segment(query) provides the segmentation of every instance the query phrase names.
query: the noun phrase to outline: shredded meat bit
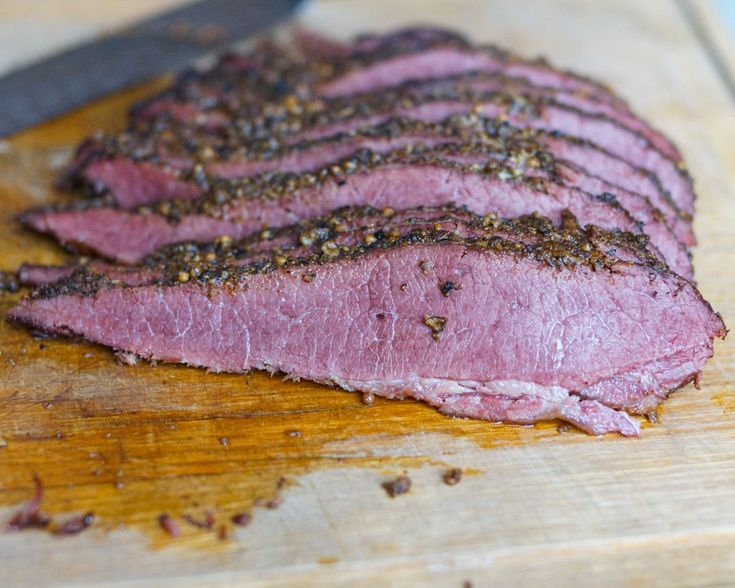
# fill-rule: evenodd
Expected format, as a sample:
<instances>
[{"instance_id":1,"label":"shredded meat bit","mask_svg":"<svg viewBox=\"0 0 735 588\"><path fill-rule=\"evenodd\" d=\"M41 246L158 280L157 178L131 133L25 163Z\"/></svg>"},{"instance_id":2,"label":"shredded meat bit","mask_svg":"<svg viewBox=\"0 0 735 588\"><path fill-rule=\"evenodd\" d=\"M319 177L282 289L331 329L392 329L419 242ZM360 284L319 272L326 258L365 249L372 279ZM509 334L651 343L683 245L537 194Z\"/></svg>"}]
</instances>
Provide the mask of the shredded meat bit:
<instances>
[{"instance_id":1,"label":"shredded meat bit","mask_svg":"<svg viewBox=\"0 0 735 588\"><path fill-rule=\"evenodd\" d=\"M210 511L206 511L203 520L195 519L193 516L186 514L181 517L187 522L193 526L203 529L212 529L215 523L215 519L214 514Z\"/></svg>"},{"instance_id":2,"label":"shredded meat bit","mask_svg":"<svg viewBox=\"0 0 735 588\"><path fill-rule=\"evenodd\" d=\"M162 528L166 533L172 537L176 537L180 536L181 531L178 523L169 515L169 514L165 513L159 516L159 523Z\"/></svg>"},{"instance_id":3,"label":"shredded meat bit","mask_svg":"<svg viewBox=\"0 0 735 588\"><path fill-rule=\"evenodd\" d=\"M54 531L54 534L59 535L74 535L83 531L93 524L95 519L94 513L90 511L83 515L74 517L68 520L60 526Z\"/></svg>"},{"instance_id":4,"label":"shredded meat bit","mask_svg":"<svg viewBox=\"0 0 735 588\"><path fill-rule=\"evenodd\" d=\"M252 520L252 515L248 513L244 512L243 513L239 513L235 515L231 518L233 524L243 527L248 525Z\"/></svg>"},{"instance_id":5,"label":"shredded meat bit","mask_svg":"<svg viewBox=\"0 0 735 588\"><path fill-rule=\"evenodd\" d=\"M269 509L274 510L283 504L284 500L283 498L279 496L272 499L258 498L254 501L255 506L259 507L263 507Z\"/></svg>"},{"instance_id":6,"label":"shredded meat bit","mask_svg":"<svg viewBox=\"0 0 735 588\"><path fill-rule=\"evenodd\" d=\"M452 486L457 484L461 481L463 472L461 468L453 468L446 471L443 475L443 480L445 484Z\"/></svg>"},{"instance_id":7,"label":"shredded meat bit","mask_svg":"<svg viewBox=\"0 0 735 588\"><path fill-rule=\"evenodd\" d=\"M382 485L385 490L391 498L399 495L408 493L411 487L412 483L411 479L407 475L402 475L393 480L388 482L384 482Z\"/></svg>"},{"instance_id":8,"label":"shredded meat bit","mask_svg":"<svg viewBox=\"0 0 735 588\"><path fill-rule=\"evenodd\" d=\"M43 499L44 491L44 486L38 475L33 474L35 489L33 498L16 512L16 513L8 522L6 526L7 530L22 530L28 528L45 528L50 522L50 518L40 510L40 506Z\"/></svg>"},{"instance_id":9,"label":"shredded meat bit","mask_svg":"<svg viewBox=\"0 0 735 588\"><path fill-rule=\"evenodd\" d=\"M275 498L270 500L266 502L265 506L269 509L273 510L278 508L279 507L283 504L284 500L282 497L277 497Z\"/></svg>"}]
</instances>

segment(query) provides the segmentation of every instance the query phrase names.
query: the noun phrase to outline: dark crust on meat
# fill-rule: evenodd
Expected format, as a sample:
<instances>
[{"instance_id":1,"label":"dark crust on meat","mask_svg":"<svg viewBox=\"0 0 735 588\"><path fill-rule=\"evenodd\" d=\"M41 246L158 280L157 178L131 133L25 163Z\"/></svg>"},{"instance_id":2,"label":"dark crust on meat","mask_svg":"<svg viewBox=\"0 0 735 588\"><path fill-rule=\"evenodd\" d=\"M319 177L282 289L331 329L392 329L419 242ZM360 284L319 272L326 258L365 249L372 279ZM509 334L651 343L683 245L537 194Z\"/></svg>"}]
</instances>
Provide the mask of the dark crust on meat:
<instances>
[{"instance_id":1,"label":"dark crust on meat","mask_svg":"<svg viewBox=\"0 0 735 588\"><path fill-rule=\"evenodd\" d=\"M319 58L304 52L302 47L276 44L266 41L256 46L255 50L244 56L236 57L248 65L241 68L228 68L231 59L223 59L213 68L202 73L189 70L180 76L172 87L158 95L133 107L133 115L159 100L172 99L182 101L197 102L199 87L214 86L225 92L226 100L231 100L235 92L242 95L243 103L295 95L306 96L312 95L317 86L357 67L362 67L403 54L423 52L430 49L444 47L470 51L484 51L500 62L507 63L529 63L587 83L599 89L598 95L625 107L625 102L613 93L609 86L579 74L553 67L543 57L533 60L525 59L492 45L474 47L467 39L451 31L434 29L429 35L427 29L408 29L379 37L370 37L376 40L370 51L360 49L360 38L354 46L357 50L349 51L343 56L333 56L329 59Z\"/></svg>"},{"instance_id":2,"label":"dark crust on meat","mask_svg":"<svg viewBox=\"0 0 735 588\"><path fill-rule=\"evenodd\" d=\"M560 185L564 184L563 178L556 174L554 162L548 158L519 151L505 153L498 157L499 153L494 147L473 143L442 145L430 148L409 146L386 154L380 154L367 149L358 150L352 156L314 172L296 173L281 173L269 172L253 178L241 178L233 180L220 179L205 175L201 169L195 169L192 173L204 192L203 196L195 200L176 200L160 202L154 205L139 207L133 211L143 215L158 214L174 224L187 214L201 214L219 217L228 203L242 199L276 199L298 190L318 186L329 180L340 180L349 175L374 169L379 166L409 163L413 165L439 166L469 174L482 174L488 177L524 185L537 192L548 192L550 182ZM110 197L88 200L79 200L66 204L56 204L29 212L82 210L101 207L116 207ZM464 155L493 155L482 164L465 164L447 158ZM546 172L548 177L542 178L523 175L535 166ZM624 212L617 202L608 199L611 205ZM525 169L515 164L522 161Z\"/></svg>"},{"instance_id":3,"label":"dark crust on meat","mask_svg":"<svg viewBox=\"0 0 735 588\"><path fill-rule=\"evenodd\" d=\"M98 159L126 158L135 161L166 165L166 161L162 159L158 149L165 148L169 157L185 157L192 162L192 168L213 161L262 161L300 152L320 146L334 144L359 137L369 139L390 139L410 134L471 142L478 142L501 151L507 151L511 159L527 158L533 155L551 163L553 157L538 141L534 133L510 127L502 122L477 114L451 116L439 123L434 123L396 117L373 127L361 129L357 132L343 133L311 141L304 141L291 146L272 141L249 145L236 137L219 137L210 135L194 137L178 126L168 130L153 131L147 134L125 133L98 138L94 149L87 152L69 173L81 173L86 166ZM168 173L180 177L193 176L191 172L166 168ZM85 183L81 178L77 185Z\"/></svg>"},{"instance_id":4,"label":"dark crust on meat","mask_svg":"<svg viewBox=\"0 0 735 588\"><path fill-rule=\"evenodd\" d=\"M178 131L171 130L169 138L165 140L166 151L174 156L186 157L192 161L192 168L210 161L246 161L267 160L305 151L313 148L351 140L357 137L372 139L387 139L411 134L471 143L481 143L488 149L495 149L516 167L540 168L555 175L555 158L544 144L544 139L550 137L583 147L600 151L609 157L620 159L589 141L568 136L556 131L551 133L533 129L514 127L504 120L473 113L465 115L453 115L438 124L409 119L393 118L382 124L348 133L342 133L312 141L304 141L292 146L283 146L274 142L246 147L239 139L232 141L226 138L223 144L217 137L207 136L202 144L190 136L182 137ZM159 154L158 133L139 134L122 133L108 138L98 138L96 149L86 153L69 172L66 181L79 188L86 189L88 193L100 195L105 187L95 186L78 176L88 164L97 159L118 157L164 165ZM653 173L638 167L638 172L646 175L655 185L672 210L681 218L690 222L691 216L678 208ZM176 177L202 178L202 174L166 168L167 172Z\"/></svg>"},{"instance_id":5,"label":"dark crust on meat","mask_svg":"<svg viewBox=\"0 0 735 588\"><path fill-rule=\"evenodd\" d=\"M426 244L433 245L458 244L470 249L484 251L493 254L529 258L558 270L572 270L581 267L594 271L615 271L616 266L632 264L615 258L608 250L622 248L635 252L641 264L656 273L668 273L666 266L647 251L645 238L620 231L604 231L596 227L580 228L572 214L566 214L562 227L556 228L550 220L535 214L511 219L499 219L493 215L482 217L462 209L460 217L451 214L451 208L446 206L447 217L474 229L476 236L463 237L453 232L438 228L441 218L431 217L432 226L402 232L392 231L389 221L371 231L374 239L364 240L359 245L338 245L333 241L324 239L306 255L291 255L288 250L274 249L272 256L239 266L236 262L246 251L241 241L233 246L228 240L205 245L179 245L148 259L145 266L161 272L160 286L175 286L192 281L213 287L246 287L247 275L314 268L340 260L357 258L377 250ZM92 295L103 288L125 285L83 266L70 279L40 287L31 295L36 298L48 298L69 294ZM337 223L334 215L292 227L291 231L314 231L321 227L336 227L351 215L375 215L377 211L363 207L340 211Z\"/></svg>"},{"instance_id":6,"label":"dark crust on meat","mask_svg":"<svg viewBox=\"0 0 735 588\"><path fill-rule=\"evenodd\" d=\"M572 112L584 117L598 119L622 128L618 122L604 114L588 113L545 97L525 97L505 92L480 92L443 85L426 88L426 84L413 84L389 91L352 97L348 100L332 102L327 110L317 110L308 103L297 107L293 115L287 109L280 113L269 112L264 116L249 116L247 120L236 120L233 125L237 136L214 142L209 136L203 141L190 133L182 137L180 124L151 129L143 133L144 138L139 140L137 135L124 134L113 137L102 143L98 156L103 153L108 157L116 156L155 160L157 156L156 146L162 137L169 137L168 144L185 145L189 157L199 161L214 157L226 157L235 152L241 157L264 159L272 157L282 147L282 139L294 133L350 119L357 119L390 111L397 104L406 109L433 101L468 102L479 108L482 103L493 103L504 108L508 116L520 115L533 118L539 116L546 106ZM202 176L201 165L194 165L192 170L180 175L185 178L192 175L196 178ZM678 162L673 162L681 175L691 184L691 178ZM652 149L657 149L640 133L626 128L627 132L635 134Z\"/></svg>"}]
</instances>

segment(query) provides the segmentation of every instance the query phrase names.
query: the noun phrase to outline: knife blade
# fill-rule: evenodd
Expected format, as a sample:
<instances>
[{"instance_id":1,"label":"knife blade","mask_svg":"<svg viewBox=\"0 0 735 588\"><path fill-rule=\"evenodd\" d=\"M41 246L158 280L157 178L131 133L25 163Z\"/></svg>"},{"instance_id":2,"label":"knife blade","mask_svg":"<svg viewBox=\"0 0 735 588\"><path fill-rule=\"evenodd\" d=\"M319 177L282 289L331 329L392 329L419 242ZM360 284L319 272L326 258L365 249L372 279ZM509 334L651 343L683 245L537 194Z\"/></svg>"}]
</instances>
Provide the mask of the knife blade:
<instances>
[{"instance_id":1,"label":"knife blade","mask_svg":"<svg viewBox=\"0 0 735 588\"><path fill-rule=\"evenodd\" d=\"M163 73L179 71L205 52L214 51L275 25L294 11L302 0L201 0L178 9L161 14L108 36L102 37L0 78L0 138L83 105L96 98Z\"/></svg>"}]
</instances>

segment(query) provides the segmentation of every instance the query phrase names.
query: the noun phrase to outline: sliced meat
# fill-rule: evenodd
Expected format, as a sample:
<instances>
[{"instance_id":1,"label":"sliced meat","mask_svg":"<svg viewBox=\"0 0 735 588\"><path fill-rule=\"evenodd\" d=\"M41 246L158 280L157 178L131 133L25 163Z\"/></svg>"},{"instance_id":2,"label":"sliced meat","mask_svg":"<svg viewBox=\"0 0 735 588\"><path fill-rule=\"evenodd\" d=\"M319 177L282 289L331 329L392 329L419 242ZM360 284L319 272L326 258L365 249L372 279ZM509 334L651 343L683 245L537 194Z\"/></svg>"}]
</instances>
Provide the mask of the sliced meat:
<instances>
[{"instance_id":1,"label":"sliced meat","mask_svg":"<svg viewBox=\"0 0 735 588\"><path fill-rule=\"evenodd\" d=\"M543 60L526 60L494 46L475 46L453 31L420 27L359 40L345 51L339 50L323 51L317 48L324 43L311 43L302 35L296 35L295 43L277 44L267 42L258 44L252 52L246 55L227 54L212 70L201 73L190 71L180 77L172 88L136 107L132 113L136 120L147 119L165 113L191 121L192 113L181 107L186 104L200 106L199 115L216 103L236 102L241 104L289 95L334 97L379 90L406 82L479 71L523 78L534 84L567 90L624 108L624 102L607 87L586 77L554 68Z\"/></svg>"},{"instance_id":2,"label":"sliced meat","mask_svg":"<svg viewBox=\"0 0 735 588\"><path fill-rule=\"evenodd\" d=\"M558 221L562 211L568 209L585 224L640 233L640 226L619 204L609 197L596 197L576 188L547 179L523 175L523 171L491 159L483 164L452 161L451 157L468 158L467 149L447 147L441 154L431 151L406 153L402 151L381 155L365 150L316 174L311 173L217 182L210 186L205 197L192 201L161 202L154 211L149 208L127 211L100 201L82 201L73 205L32 210L22 216L23 222L36 230L53 235L63 244L128 263L135 263L161 246L184 240L210 240L221 235L240 238L266 227L279 227L307 218L328 214L332 210L343 206L366 205L399 209L423 205L434 206L454 203L482 214L493 212L506 217L536 212Z\"/></svg>"},{"instance_id":3,"label":"sliced meat","mask_svg":"<svg viewBox=\"0 0 735 588\"><path fill-rule=\"evenodd\" d=\"M11 319L50 333L77 336L146 358L186 363L218 371L242 372L259 368L394 398L412 397L425 401L448 415L523 423L558 417L595 434L614 432L637 436L639 425L623 411L650 410L671 391L696 378L712 352L712 338L725 335L724 324L690 283L671 273L644 251L626 262L605 253L621 237L600 232L604 247L567 221L558 232L544 218L530 217L490 222L477 219L464 234L428 227L354 246L322 248L320 255L284 256L272 262L236 266L224 255L197 273L191 266L182 280L180 267L155 285L119 285L102 275L80 271L66 282L38 290L11 310ZM446 295L440 286L450 280L457 286ZM388 221L381 229L389 234L392 225Z\"/></svg>"},{"instance_id":4,"label":"sliced meat","mask_svg":"<svg viewBox=\"0 0 735 588\"><path fill-rule=\"evenodd\" d=\"M424 86L428 89L432 87L439 89L448 87L463 90L471 90L484 93L503 92L534 98L550 98L561 104L573 107L585 112L604 115L625 127L638 132L660 151L675 162L680 162L683 158L679 150L671 140L644 120L634 114L626 107L616 104L592 99L578 92L561 90L552 86L536 86L521 78L513 78L502 75L473 72L469 74L425 82Z\"/></svg>"},{"instance_id":5,"label":"sliced meat","mask_svg":"<svg viewBox=\"0 0 735 588\"><path fill-rule=\"evenodd\" d=\"M451 117L438 123L399 119L392 119L375 127L348 134L341 134L287 148L243 151L241 147L206 142L201 144L193 140L171 142L154 137L138 142L126 135L112 138L96 152L86 149L83 163L79 162L74 183L80 186L87 185L99 192L108 192L123 209L167 199L193 199L201 195L201 189L183 179L192 174L195 163L192 153L209 153L201 165L204 171L217 177L231 178L246 177L270 171L295 172L314 171L337 160L348 157L361 148L368 148L379 154L407 146L429 147L450 143L480 143L486 148L488 157L511 160L515 166L526 166L527 161L544 161L546 169L555 167L555 158L577 166L575 177L598 175L602 182L582 183L577 186L591 193L611 192L639 220L645 223L670 225L662 228L650 227L647 232L659 249L680 249L675 240L688 245L694 243L691 226L644 172L582 140L530 130L522 130L483 116L473 115ZM633 194L616 182L633 187L640 187L653 196L660 209L655 211L650 197ZM585 165L590 165L595 173L586 173ZM669 262L673 269L685 267ZM660 239L672 241L665 247ZM188 145L183 151L181 143Z\"/></svg>"},{"instance_id":6,"label":"sliced meat","mask_svg":"<svg viewBox=\"0 0 735 588\"><path fill-rule=\"evenodd\" d=\"M255 263L277 263L287 253L291 258L318 255L335 247L370 245L378 241L394 240L418 229L443 230L466 238L483 236L488 227L495 227L495 234L503 234L507 238L517 239L515 235L502 233L504 226L493 213L480 219L474 213L448 205L441 207L421 207L396 211L389 208L378 210L368 206L337 209L324 217L319 217L276 229L267 229L236 241L224 238L206 242L184 242L161 248L135 266L122 266L95 260L61 266L23 265L18 272L19 280L25 285L36 286L59 282L68 278L81 269L130 285L161 282L191 271L196 277L210 269L210 265L226 258L228 263L238 266ZM641 261L645 246L645 238L628 233L617 235L615 242L610 242L608 233L589 225L584 231L587 237L610 255L626 261ZM562 226L570 227L576 232L581 231L572 216L565 212L562 216ZM536 219L536 229L551 232L556 231L547 218L543 221ZM645 259L646 263L657 262L657 257L649 252Z\"/></svg>"},{"instance_id":7,"label":"sliced meat","mask_svg":"<svg viewBox=\"0 0 735 588\"><path fill-rule=\"evenodd\" d=\"M366 127L371 127L396 117L438 122L452 115L478 112L492 118L502 117L516 126L561 133L589 141L630 163L654 174L669 193L676 206L688 214L693 214L694 192L690 178L679 162L669 159L638 133L601 114L593 114L547 99L519 100L517 96L501 92L489 93L460 92L452 90L423 92L420 88L416 92L410 91L400 95L372 95L364 97L362 101L355 99L350 108L311 115L302 115L280 121L269 131L286 136L289 143L311 140Z\"/></svg>"}]
</instances>

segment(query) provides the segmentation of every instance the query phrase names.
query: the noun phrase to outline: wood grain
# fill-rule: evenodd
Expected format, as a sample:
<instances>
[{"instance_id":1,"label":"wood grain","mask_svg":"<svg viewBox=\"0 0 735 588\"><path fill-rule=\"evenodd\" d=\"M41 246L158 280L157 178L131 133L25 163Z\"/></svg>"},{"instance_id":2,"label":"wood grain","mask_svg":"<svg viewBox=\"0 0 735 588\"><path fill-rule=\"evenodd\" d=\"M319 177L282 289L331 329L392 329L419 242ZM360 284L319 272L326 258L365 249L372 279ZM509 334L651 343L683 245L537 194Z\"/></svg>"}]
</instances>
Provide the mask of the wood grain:
<instances>
[{"instance_id":1,"label":"wood grain","mask_svg":"<svg viewBox=\"0 0 735 588\"><path fill-rule=\"evenodd\" d=\"M641 439L593 438L574 431L560 433L553 423L532 428L447 419L418 403L380 401L365 407L357 396L307 383L284 382L257 372L248 376L215 375L171 365L119 367L107 351L89 344L33 340L26 331L3 323L0 329L0 465L0 522L32 491L31 472L37 472L47 484L46 510L59 520L73 512L96 511L95 527L74 538L58 538L44 532L0 533L1 586L344 586L496 585L705 586L730 584L735 576L735 350L731 339L716 345L716 355L706 369L701 392L689 387L672 396L655 426L646 425ZM684 151L698 186L696 270L700 287L730 325L735 324L735 235L735 115L724 86L675 3L610 0L405 2L315 2L302 14L306 23L338 35L426 20L462 28L479 40L492 40L531 54L546 53L558 64L595 74L612 83L644 114L672 135ZM0 145L1 265L10 269L22 260L49 262L63 257L49 240L21 231L12 218L23 207L59 198L48 186L76 140L100 126L112 128L122 122L122 107L146 91L139 89L93 105ZM228 541L182 523L182 537L168 538L156 523L160 513L201 515L210 508L221 523L235 513L250 509L255 517L249 527L232 529ZM380 484L406 470L415 482L410 493L390 500ZM440 476L451 465L471 470L458 486L445 486ZM279 509L252 506L257 499L277 496L284 498ZM13 296L0 298L0 315L12 304Z\"/></svg>"},{"instance_id":2,"label":"wood grain","mask_svg":"<svg viewBox=\"0 0 735 588\"><path fill-rule=\"evenodd\" d=\"M732 29L723 20L724 16L716 3L706 0L679 0L681 6L689 21L695 33L700 37L700 41L710 55L710 59L714 61L718 67L720 76L724 78L735 100L735 35Z\"/></svg>"}]
</instances>

